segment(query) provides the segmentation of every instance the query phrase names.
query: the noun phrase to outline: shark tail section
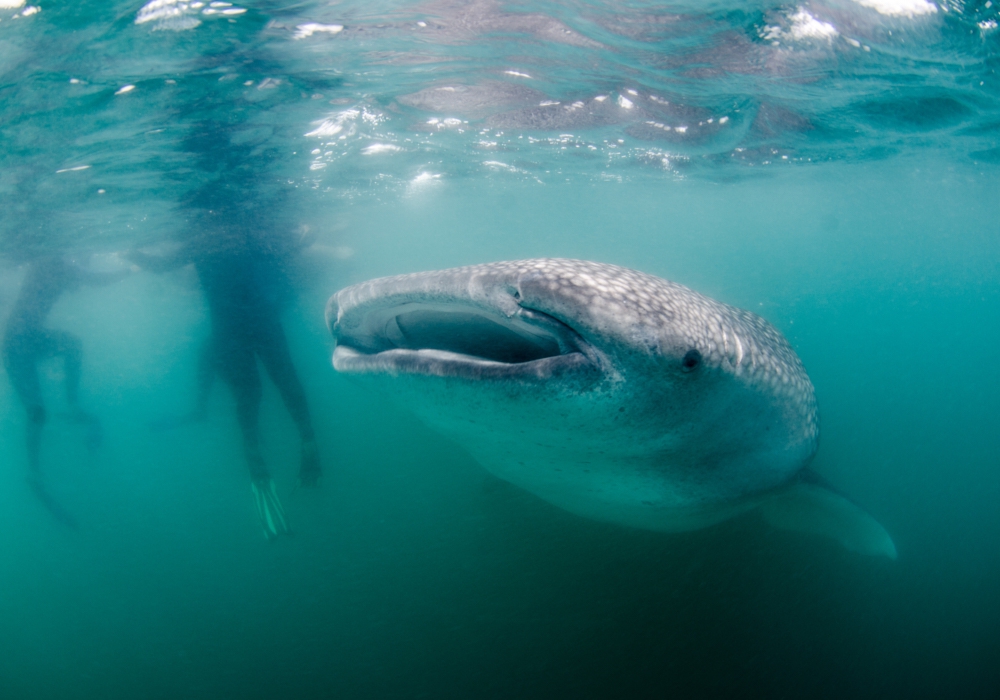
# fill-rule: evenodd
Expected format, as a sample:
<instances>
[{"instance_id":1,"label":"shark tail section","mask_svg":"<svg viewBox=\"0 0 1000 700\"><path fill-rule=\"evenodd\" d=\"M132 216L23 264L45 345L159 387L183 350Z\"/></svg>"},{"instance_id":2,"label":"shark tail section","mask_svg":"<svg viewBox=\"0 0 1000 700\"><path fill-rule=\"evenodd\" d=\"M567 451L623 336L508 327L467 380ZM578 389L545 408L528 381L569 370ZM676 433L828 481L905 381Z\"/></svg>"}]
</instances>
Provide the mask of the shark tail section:
<instances>
[{"instance_id":1,"label":"shark tail section","mask_svg":"<svg viewBox=\"0 0 1000 700\"><path fill-rule=\"evenodd\" d=\"M779 490L761 503L758 510L768 523L776 528L826 537L837 542L850 551L873 556L885 556L894 560L898 557L896 547L889 533L866 511L850 500L824 484L820 478L807 471L800 480Z\"/></svg>"}]
</instances>

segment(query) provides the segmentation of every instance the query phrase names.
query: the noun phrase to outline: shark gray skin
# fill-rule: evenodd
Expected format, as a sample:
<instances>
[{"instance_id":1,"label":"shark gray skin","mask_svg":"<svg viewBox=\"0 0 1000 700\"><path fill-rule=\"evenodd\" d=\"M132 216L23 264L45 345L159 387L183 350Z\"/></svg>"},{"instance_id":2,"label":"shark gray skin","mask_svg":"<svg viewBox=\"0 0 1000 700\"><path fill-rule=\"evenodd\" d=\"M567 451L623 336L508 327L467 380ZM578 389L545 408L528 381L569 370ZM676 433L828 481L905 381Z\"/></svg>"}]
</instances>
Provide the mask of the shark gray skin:
<instances>
[{"instance_id":1,"label":"shark gray skin","mask_svg":"<svg viewBox=\"0 0 1000 700\"><path fill-rule=\"evenodd\" d=\"M559 507L582 516L644 529L673 532L702 528L757 508L776 526L829 536L852 550L896 557L893 541L870 515L823 485L805 468L817 449L818 421L814 389L799 359L781 333L759 316L721 303L661 278L608 264L564 259L538 259L480 265L377 279L340 290L328 301L327 321L336 343L333 368L370 384L411 409L428 425L459 443L487 470Z\"/></svg>"}]
</instances>

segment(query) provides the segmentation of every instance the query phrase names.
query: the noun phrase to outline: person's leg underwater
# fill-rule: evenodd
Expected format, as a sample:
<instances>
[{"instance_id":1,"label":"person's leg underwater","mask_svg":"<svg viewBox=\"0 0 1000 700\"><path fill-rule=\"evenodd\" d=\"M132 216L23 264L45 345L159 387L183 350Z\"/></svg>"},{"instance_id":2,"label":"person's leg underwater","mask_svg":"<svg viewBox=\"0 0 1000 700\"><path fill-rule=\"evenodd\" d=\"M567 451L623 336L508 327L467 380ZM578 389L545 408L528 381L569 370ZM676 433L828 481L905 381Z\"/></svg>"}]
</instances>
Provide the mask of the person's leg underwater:
<instances>
[{"instance_id":1,"label":"person's leg underwater","mask_svg":"<svg viewBox=\"0 0 1000 700\"><path fill-rule=\"evenodd\" d=\"M258 352L269 375L278 389L289 412L300 432L301 446L300 484L305 487L312 487L317 485L322 472L309 409L303 386L294 368L285 335L279 321L262 324L258 329Z\"/></svg>"},{"instance_id":2,"label":"person's leg underwater","mask_svg":"<svg viewBox=\"0 0 1000 700\"><path fill-rule=\"evenodd\" d=\"M86 429L85 445L90 452L96 452L103 442L103 430L99 419L94 415L83 410L79 405L79 388L82 370L82 341L72 334L62 331L47 331L47 343L50 349L49 354L62 357L64 362L66 398L70 408L68 419L84 425Z\"/></svg>"},{"instance_id":3,"label":"person's leg underwater","mask_svg":"<svg viewBox=\"0 0 1000 700\"><path fill-rule=\"evenodd\" d=\"M26 449L29 471L29 480L40 482L41 476L40 451L42 431L47 420L47 413L42 400L41 389L37 372L36 358L25 353L4 352L4 362L11 384L26 410L27 415L26 434Z\"/></svg>"},{"instance_id":4,"label":"person's leg underwater","mask_svg":"<svg viewBox=\"0 0 1000 700\"><path fill-rule=\"evenodd\" d=\"M243 437L245 456L250 473L252 489L258 514L267 539L271 540L283 534L292 534L272 479L264 463L260 448L259 421L259 409L262 396L262 389L253 348L247 340L242 338L222 338L216 337L217 363L220 373L230 386L235 397L237 417Z\"/></svg>"},{"instance_id":5,"label":"person's leg underwater","mask_svg":"<svg viewBox=\"0 0 1000 700\"><path fill-rule=\"evenodd\" d=\"M43 402L36 361L51 354L44 337L25 337L5 338L3 360L11 384L26 410L27 418L25 437L28 466L27 483L36 497L56 519L70 527L76 528L76 520L50 496L45 488L41 465L41 437L48 416Z\"/></svg>"}]
</instances>

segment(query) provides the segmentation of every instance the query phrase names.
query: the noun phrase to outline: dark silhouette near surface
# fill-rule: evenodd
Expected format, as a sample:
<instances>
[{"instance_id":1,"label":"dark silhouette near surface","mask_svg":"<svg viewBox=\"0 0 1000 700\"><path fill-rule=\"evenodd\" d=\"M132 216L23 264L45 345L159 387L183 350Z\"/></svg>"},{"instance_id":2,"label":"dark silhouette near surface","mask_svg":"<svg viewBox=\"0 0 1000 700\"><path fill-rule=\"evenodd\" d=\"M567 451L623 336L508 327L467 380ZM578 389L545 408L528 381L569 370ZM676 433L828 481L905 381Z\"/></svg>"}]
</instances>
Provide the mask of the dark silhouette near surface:
<instances>
[{"instance_id":1,"label":"dark silhouette near surface","mask_svg":"<svg viewBox=\"0 0 1000 700\"><path fill-rule=\"evenodd\" d=\"M58 519L71 526L76 525L72 517L55 502L45 489L41 465L41 438L48 416L44 403L38 369L38 362L50 358L62 358L64 366L66 399L70 410L65 417L86 427L86 447L95 452L102 442L101 425L97 418L80 407L78 397L83 355L81 339L70 333L47 327L45 321L54 304L64 293L73 291L83 285L104 285L123 279L129 272L100 273L88 271L58 255L50 255L31 262L8 320L3 341L3 361L12 386L27 411L26 444L29 471L28 482L37 497Z\"/></svg>"},{"instance_id":2,"label":"dark silhouette near surface","mask_svg":"<svg viewBox=\"0 0 1000 700\"><path fill-rule=\"evenodd\" d=\"M129 254L133 262L154 272L164 272L192 263L196 268L211 316L211 337L204 343L199 359L195 409L185 417L158 422L154 427L168 427L203 419L214 378L217 374L228 384L236 400L236 411L243 438L245 455L261 520L268 539L289 531L260 449L259 413L263 385L256 365L259 359L274 383L300 433L301 446L300 486L317 486L321 471L315 437L305 393L294 367L280 318L281 308L290 293L290 287L282 265L282 255L267 248L249 234L236 231L231 227L220 227L198 236L168 255L150 255L136 250Z\"/></svg>"}]
</instances>

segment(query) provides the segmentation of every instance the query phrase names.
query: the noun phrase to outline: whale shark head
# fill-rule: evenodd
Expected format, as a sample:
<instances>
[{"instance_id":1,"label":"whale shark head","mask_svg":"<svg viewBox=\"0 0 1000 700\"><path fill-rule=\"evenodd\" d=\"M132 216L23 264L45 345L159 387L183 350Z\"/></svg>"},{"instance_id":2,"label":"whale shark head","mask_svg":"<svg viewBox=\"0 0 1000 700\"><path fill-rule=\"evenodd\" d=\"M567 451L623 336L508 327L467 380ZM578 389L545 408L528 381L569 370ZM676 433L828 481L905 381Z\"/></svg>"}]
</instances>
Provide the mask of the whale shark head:
<instances>
[{"instance_id":1,"label":"whale shark head","mask_svg":"<svg viewBox=\"0 0 1000 700\"><path fill-rule=\"evenodd\" d=\"M604 501L608 511L643 503L654 520L668 510L688 513L773 488L802 468L816 449L818 431L814 390L798 358L778 331L760 317L710 299L680 285L647 274L607 264L563 259L539 259L481 265L378 279L344 289L331 298L326 315L336 343L333 361L336 370L375 381L434 427L458 441L491 471L573 511L603 517L577 500ZM637 511L625 519L641 525L646 518ZM606 512L605 519L622 520L622 516Z\"/></svg>"}]
</instances>

